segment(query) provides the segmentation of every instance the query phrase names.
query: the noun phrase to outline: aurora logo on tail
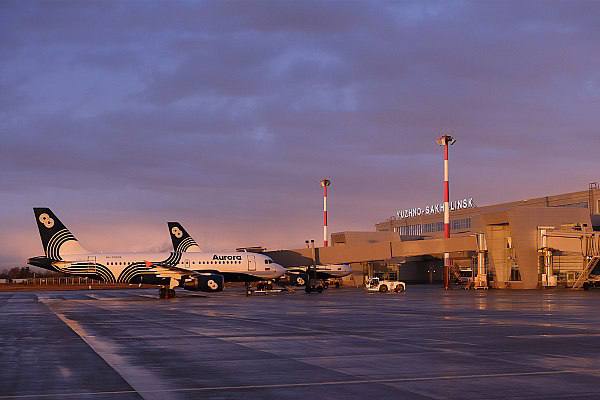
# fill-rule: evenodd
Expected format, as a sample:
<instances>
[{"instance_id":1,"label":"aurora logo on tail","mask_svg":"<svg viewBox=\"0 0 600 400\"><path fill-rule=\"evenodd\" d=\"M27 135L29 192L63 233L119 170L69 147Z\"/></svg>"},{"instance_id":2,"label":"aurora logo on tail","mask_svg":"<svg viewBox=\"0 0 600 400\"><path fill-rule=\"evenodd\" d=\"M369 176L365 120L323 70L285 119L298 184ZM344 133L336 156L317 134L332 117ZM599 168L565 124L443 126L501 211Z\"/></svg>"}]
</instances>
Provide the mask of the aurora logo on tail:
<instances>
[{"instance_id":1,"label":"aurora logo on tail","mask_svg":"<svg viewBox=\"0 0 600 400\"><path fill-rule=\"evenodd\" d=\"M179 222L168 222L168 225L173 246L173 248L176 253L193 252L200 252L201 250L196 242L188 233Z\"/></svg>"},{"instance_id":2,"label":"aurora logo on tail","mask_svg":"<svg viewBox=\"0 0 600 400\"><path fill-rule=\"evenodd\" d=\"M34 212L36 219L45 254L49 258L55 260L63 260L63 255L70 254L83 254L87 251L82 247L74 236L55 215L49 208L34 208Z\"/></svg>"}]
</instances>

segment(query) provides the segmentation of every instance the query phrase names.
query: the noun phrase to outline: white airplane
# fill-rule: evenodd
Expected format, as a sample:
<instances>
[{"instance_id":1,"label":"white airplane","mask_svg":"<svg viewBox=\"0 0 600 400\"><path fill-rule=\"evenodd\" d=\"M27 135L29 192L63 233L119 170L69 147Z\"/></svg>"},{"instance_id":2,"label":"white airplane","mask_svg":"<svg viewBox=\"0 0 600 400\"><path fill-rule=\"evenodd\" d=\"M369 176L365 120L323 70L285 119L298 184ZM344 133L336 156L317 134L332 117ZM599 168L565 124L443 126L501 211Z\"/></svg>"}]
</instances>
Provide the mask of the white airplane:
<instances>
[{"instance_id":1,"label":"white airplane","mask_svg":"<svg viewBox=\"0 0 600 400\"><path fill-rule=\"evenodd\" d=\"M179 222L168 222L168 225L174 251L185 253L192 253L201 251L200 247ZM352 274L351 266L347 264L329 264L325 265L316 265L316 279L322 279L340 278ZM295 284L301 286L305 285L307 278L306 274L307 266L301 266L299 267L288 267L286 271ZM248 282L257 279L247 279L247 276L241 275L226 274L222 272L225 277L226 281L239 281Z\"/></svg>"},{"instance_id":2,"label":"white airplane","mask_svg":"<svg viewBox=\"0 0 600 400\"><path fill-rule=\"evenodd\" d=\"M245 259L258 260L257 262L262 263L267 272L272 270L272 264L277 266L279 275L269 274L259 271L240 268L232 268L227 265L217 271L210 265L202 264L202 267L192 267L196 272L216 272L224 276L226 282L246 282L246 283L271 280L285 275L286 269L273 261L271 257L262 254L250 252L237 252L229 254L231 256ZM197 243L179 222L167 222L174 251L182 254L183 258L197 257L198 254L201 254L201 250Z\"/></svg>"},{"instance_id":3,"label":"white airplane","mask_svg":"<svg viewBox=\"0 0 600 400\"><path fill-rule=\"evenodd\" d=\"M325 280L330 279L341 278L350 275L352 271L350 264L326 264L324 265L315 265L316 278ZM307 275L308 266L299 266L297 267L287 267L287 273L296 285L302 286L305 285L308 278Z\"/></svg>"},{"instance_id":4,"label":"white airplane","mask_svg":"<svg viewBox=\"0 0 600 400\"><path fill-rule=\"evenodd\" d=\"M33 208L44 250L45 255L31 258L27 261L31 265L72 275L86 276L112 283L145 283L161 285L160 297L174 297L176 287L181 287L187 290L211 292L223 291L225 278L223 274L235 273L244 274L265 280L277 278L285 274L286 270L265 255L245 253L185 253L176 251L168 253L95 253L87 251L49 208Z\"/></svg>"}]
</instances>

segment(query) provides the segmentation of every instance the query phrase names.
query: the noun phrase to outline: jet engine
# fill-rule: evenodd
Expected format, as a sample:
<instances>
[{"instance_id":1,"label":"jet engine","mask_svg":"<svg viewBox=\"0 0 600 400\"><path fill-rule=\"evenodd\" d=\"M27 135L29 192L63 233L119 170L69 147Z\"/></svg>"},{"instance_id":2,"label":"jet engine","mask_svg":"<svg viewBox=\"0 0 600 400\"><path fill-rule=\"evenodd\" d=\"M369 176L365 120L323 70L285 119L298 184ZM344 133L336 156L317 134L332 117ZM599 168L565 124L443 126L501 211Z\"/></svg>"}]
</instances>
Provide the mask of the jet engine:
<instances>
[{"instance_id":1,"label":"jet engine","mask_svg":"<svg viewBox=\"0 0 600 400\"><path fill-rule=\"evenodd\" d=\"M224 278L222 275L211 273L202 273L186 279L183 286L185 290L195 291L212 292L219 292L223 290L224 286Z\"/></svg>"},{"instance_id":2,"label":"jet engine","mask_svg":"<svg viewBox=\"0 0 600 400\"><path fill-rule=\"evenodd\" d=\"M299 286L304 286L308 280L308 277L306 273L299 273L295 274L289 274L291 275L290 280L292 285Z\"/></svg>"}]
</instances>

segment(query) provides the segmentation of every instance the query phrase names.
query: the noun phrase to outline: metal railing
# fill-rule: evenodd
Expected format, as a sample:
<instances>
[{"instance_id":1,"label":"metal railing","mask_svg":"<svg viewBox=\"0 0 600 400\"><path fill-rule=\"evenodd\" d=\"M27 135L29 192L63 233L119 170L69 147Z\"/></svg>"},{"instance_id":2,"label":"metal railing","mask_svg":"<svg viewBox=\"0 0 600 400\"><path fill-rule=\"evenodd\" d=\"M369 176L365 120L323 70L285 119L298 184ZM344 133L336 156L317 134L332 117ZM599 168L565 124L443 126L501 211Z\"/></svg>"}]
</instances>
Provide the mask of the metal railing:
<instances>
[{"instance_id":1,"label":"metal railing","mask_svg":"<svg viewBox=\"0 0 600 400\"><path fill-rule=\"evenodd\" d=\"M89 285L98 286L113 285L109 283L84 277L45 277L43 278L18 278L2 280L0 285L20 285L43 286L70 286Z\"/></svg>"},{"instance_id":2,"label":"metal railing","mask_svg":"<svg viewBox=\"0 0 600 400\"><path fill-rule=\"evenodd\" d=\"M575 282L572 287L574 289L579 289L583 287L584 283L588 280L590 275L595 268L599 265L600 261L600 255L595 257L591 257L588 262L586 266L582 272L577 278Z\"/></svg>"}]
</instances>

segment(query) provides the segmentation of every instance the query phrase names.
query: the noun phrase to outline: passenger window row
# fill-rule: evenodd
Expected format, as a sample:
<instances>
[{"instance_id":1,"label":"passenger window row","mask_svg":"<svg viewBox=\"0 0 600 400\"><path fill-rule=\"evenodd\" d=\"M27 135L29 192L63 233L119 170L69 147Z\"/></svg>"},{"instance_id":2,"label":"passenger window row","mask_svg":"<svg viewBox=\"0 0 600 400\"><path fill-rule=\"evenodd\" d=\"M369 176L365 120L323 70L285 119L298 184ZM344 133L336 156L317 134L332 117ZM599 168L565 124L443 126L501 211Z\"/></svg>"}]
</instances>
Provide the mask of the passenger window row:
<instances>
[{"instance_id":1,"label":"passenger window row","mask_svg":"<svg viewBox=\"0 0 600 400\"><path fill-rule=\"evenodd\" d=\"M198 261L197 263L198 265L205 264L240 264L243 262L241 261L237 261L233 260L235 261ZM191 264L195 265L196 263L196 261L192 261ZM186 263L182 263L180 264L184 264Z\"/></svg>"},{"instance_id":2,"label":"passenger window row","mask_svg":"<svg viewBox=\"0 0 600 400\"><path fill-rule=\"evenodd\" d=\"M205 264L203 265L210 264L242 264L242 261L236 260L232 261L191 261L192 266L193 265L198 264L198 265ZM135 263L136 262L107 262L106 264L111 266L115 265L127 265ZM181 262L177 264L180 265L190 264L189 262ZM265 260L266 265L273 262L269 260Z\"/></svg>"}]
</instances>

